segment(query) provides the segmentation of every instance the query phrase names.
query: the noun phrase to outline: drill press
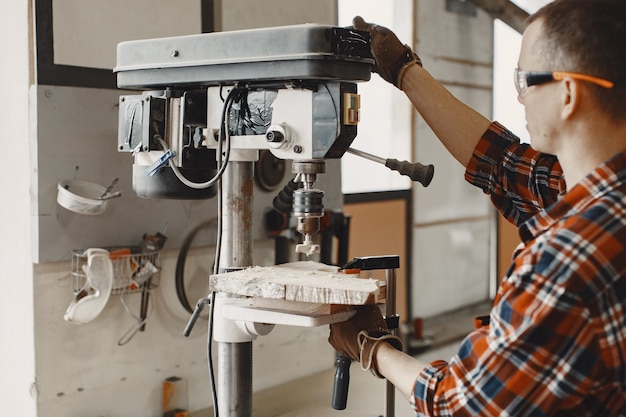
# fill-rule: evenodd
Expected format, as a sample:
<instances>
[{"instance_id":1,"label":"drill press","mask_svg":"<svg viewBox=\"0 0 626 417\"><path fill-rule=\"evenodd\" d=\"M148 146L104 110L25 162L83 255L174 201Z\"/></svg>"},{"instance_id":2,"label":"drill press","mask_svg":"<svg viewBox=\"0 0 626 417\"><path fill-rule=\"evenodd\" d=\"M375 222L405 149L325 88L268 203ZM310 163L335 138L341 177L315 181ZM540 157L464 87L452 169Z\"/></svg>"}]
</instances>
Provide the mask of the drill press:
<instances>
[{"instance_id":1,"label":"drill press","mask_svg":"<svg viewBox=\"0 0 626 417\"><path fill-rule=\"evenodd\" d=\"M370 80L372 63L369 33L319 24L280 27L123 42L118 45L116 73L119 88L142 90L141 94L120 96L118 150L133 154L133 187L139 196L161 198L196 199L218 197L221 214L220 238L215 274L253 267L252 252L253 163L258 159L260 150L268 150L278 159L291 161L298 185L293 194L293 214L303 239L295 251L310 256L320 250L312 238L320 229L320 218L324 215L323 192L315 188L317 176L325 172L325 160L342 158L356 136L360 103L356 83ZM216 314L215 339L218 345L217 405L222 415L249 417L252 409L252 340L270 331L271 325L260 324L244 307L238 310L237 297L221 291L213 300L211 314ZM426 185L432 176L432 167L411 166L416 179ZM234 311L244 314L245 329L226 317ZM327 317L326 323L348 319L345 313ZM269 317L264 323L280 323Z\"/></svg>"},{"instance_id":2,"label":"drill press","mask_svg":"<svg viewBox=\"0 0 626 417\"><path fill-rule=\"evenodd\" d=\"M319 230L319 218L323 215L322 192L314 188L316 176L324 171L324 158L341 158L355 137L358 118L358 100L355 83L369 80L372 62L368 34L350 29L319 25L298 25L275 28L259 29L124 42L118 45L116 73L119 88L143 90L143 94L120 96L118 150L134 154L133 187L140 196L163 198L208 198L217 195L217 178L221 179L222 234L218 273L252 266L252 167L261 149L269 149L277 158L292 160L303 185L294 195L295 215L304 240L297 250L309 254L319 249L310 238ZM252 342L255 336L245 337L224 331L218 332L218 405L223 416L251 416Z\"/></svg>"}]
</instances>

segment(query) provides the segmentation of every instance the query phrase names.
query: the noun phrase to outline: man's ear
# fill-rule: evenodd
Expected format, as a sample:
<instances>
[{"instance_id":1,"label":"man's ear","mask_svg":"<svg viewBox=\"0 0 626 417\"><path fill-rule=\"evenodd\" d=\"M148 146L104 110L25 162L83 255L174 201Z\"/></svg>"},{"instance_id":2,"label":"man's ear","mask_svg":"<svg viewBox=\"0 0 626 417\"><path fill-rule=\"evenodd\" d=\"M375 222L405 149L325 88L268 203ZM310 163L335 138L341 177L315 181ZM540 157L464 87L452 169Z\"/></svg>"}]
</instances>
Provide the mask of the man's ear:
<instances>
[{"instance_id":1,"label":"man's ear","mask_svg":"<svg viewBox=\"0 0 626 417\"><path fill-rule=\"evenodd\" d=\"M579 81L566 77L561 84L561 100L562 106L561 115L564 120L571 118L573 114L577 111L580 105L582 97L582 89Z\"/></svg>"}]
</instances>

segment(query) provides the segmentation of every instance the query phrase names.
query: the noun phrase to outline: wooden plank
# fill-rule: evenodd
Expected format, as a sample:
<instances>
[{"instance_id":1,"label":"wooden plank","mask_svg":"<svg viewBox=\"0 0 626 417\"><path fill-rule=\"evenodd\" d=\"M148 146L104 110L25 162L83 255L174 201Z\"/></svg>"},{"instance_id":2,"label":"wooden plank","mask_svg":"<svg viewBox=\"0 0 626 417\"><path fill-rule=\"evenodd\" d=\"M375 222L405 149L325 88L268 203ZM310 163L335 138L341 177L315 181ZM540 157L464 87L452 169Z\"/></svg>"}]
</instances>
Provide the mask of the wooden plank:
<instances>
[{"instance_id":1,"label":"wooden plank","mask_svg":"<svg viewBox=\"0 0 626 417\"><path fill-rule=\"evenodd\" d=\"M254 297L252 300L252 306L256 308L278 310L291 312L295 314L300 314L314 316L332 314L352 308L353 307L343 304L328 304L305 302L291 301L285 300Z\"/></svg>"},{"instance_id":2,"label":"wooden plank","mask_svg":"<svg viewBox=\"0 0 626 417\"><path fill-rule=\"evenodd\" d=\"M338 268L311 261L304 261L266 267L255 266L243 270L213 275L210 276L210 290L244 296L305 303L326 304L359 305L379 302L383 286L380 280L360 278L355 274L345 274L338 272Z\"/></svg>"}]
</instances>

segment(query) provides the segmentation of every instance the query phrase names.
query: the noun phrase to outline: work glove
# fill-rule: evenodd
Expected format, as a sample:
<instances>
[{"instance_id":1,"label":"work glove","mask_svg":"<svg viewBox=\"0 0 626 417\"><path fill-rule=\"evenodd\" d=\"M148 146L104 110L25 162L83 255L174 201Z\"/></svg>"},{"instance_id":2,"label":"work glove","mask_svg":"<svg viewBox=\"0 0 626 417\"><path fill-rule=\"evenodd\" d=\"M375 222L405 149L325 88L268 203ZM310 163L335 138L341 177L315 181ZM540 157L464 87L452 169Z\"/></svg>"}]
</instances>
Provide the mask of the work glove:
<instances>
[{"instance_id":1,"label":"work glove","mask_svg":"<svg viewBox=\"0 0 626 417\"><path fill-rule=\"evenodd\" d=\"M330 325L330 330L329 343L341 354L351 359L360 362L362 370L368 370L374 375L380 378L383 378L378 369L375 359L375 353L381 343L387 342L397 349L402 351L402 343L400 339L389 332L385 321L377 305L364 305L357 307L357 314L347 321Z\"/></svg>"},{"instance_id":2,"label":"work glove","mask_svg":"<svg viewBox=\"0 0 626 417\"><path fill-rule=\"evenodd\" d=\"M401 78L403 72L411 65L416 64L422 66L421 59L412 50L408 45L401 43L397 37L392 31L385 27L370 23L365 22L362 17L356 16L353 20L353 26L355 29L369 32L371 36L371 53L375 60L373 71L377 73L384 79L401 89Z\"/></svg>"}]
</instances>

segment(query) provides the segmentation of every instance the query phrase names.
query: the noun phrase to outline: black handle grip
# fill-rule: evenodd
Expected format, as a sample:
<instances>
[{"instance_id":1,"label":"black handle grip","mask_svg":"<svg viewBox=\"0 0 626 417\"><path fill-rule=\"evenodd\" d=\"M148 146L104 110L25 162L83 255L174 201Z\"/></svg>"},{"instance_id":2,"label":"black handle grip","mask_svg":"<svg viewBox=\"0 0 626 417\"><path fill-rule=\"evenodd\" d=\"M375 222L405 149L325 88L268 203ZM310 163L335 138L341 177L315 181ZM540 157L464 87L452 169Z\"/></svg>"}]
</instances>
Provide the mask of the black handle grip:
<instances>
[{"instance_id":1,"label":"black handle grip","mask_svg":"<svg viewBox=\"0 0 626 417\"><path fill-rule=\"evenodd\" d=\"M332 399L332 408L338 410L343 410L346 408L350 376L349 370L352 360L338 353L336 355L336 370L334 379L334 383Z\"/></svg>"},{"instance_id":2,"label":"black handle grip","mask_svg":"<svg viewBox=\"0 0 626 417\"><path fill-rule=\"evenodd\" d=\"M187 337L189 336L201 312L206 305L211 303L211 298L203 298L199 299L193 312L183 332L183 336Z\"/></svg>"},{"instance_id":3,"label":"black handle grip","mask_svg":"<svg viewBox=\"0 0 626 417\"><path fill-rule=\"evenodd\" d=\"M434 167L432 164L428 165L424 165L420 163L411 163L407 161L400 161L396 159L386 159L385 166L402 174L407 176L413 180L421 183L426 188L432 180L434 173Z\"/></svg>"}]
</instances>

